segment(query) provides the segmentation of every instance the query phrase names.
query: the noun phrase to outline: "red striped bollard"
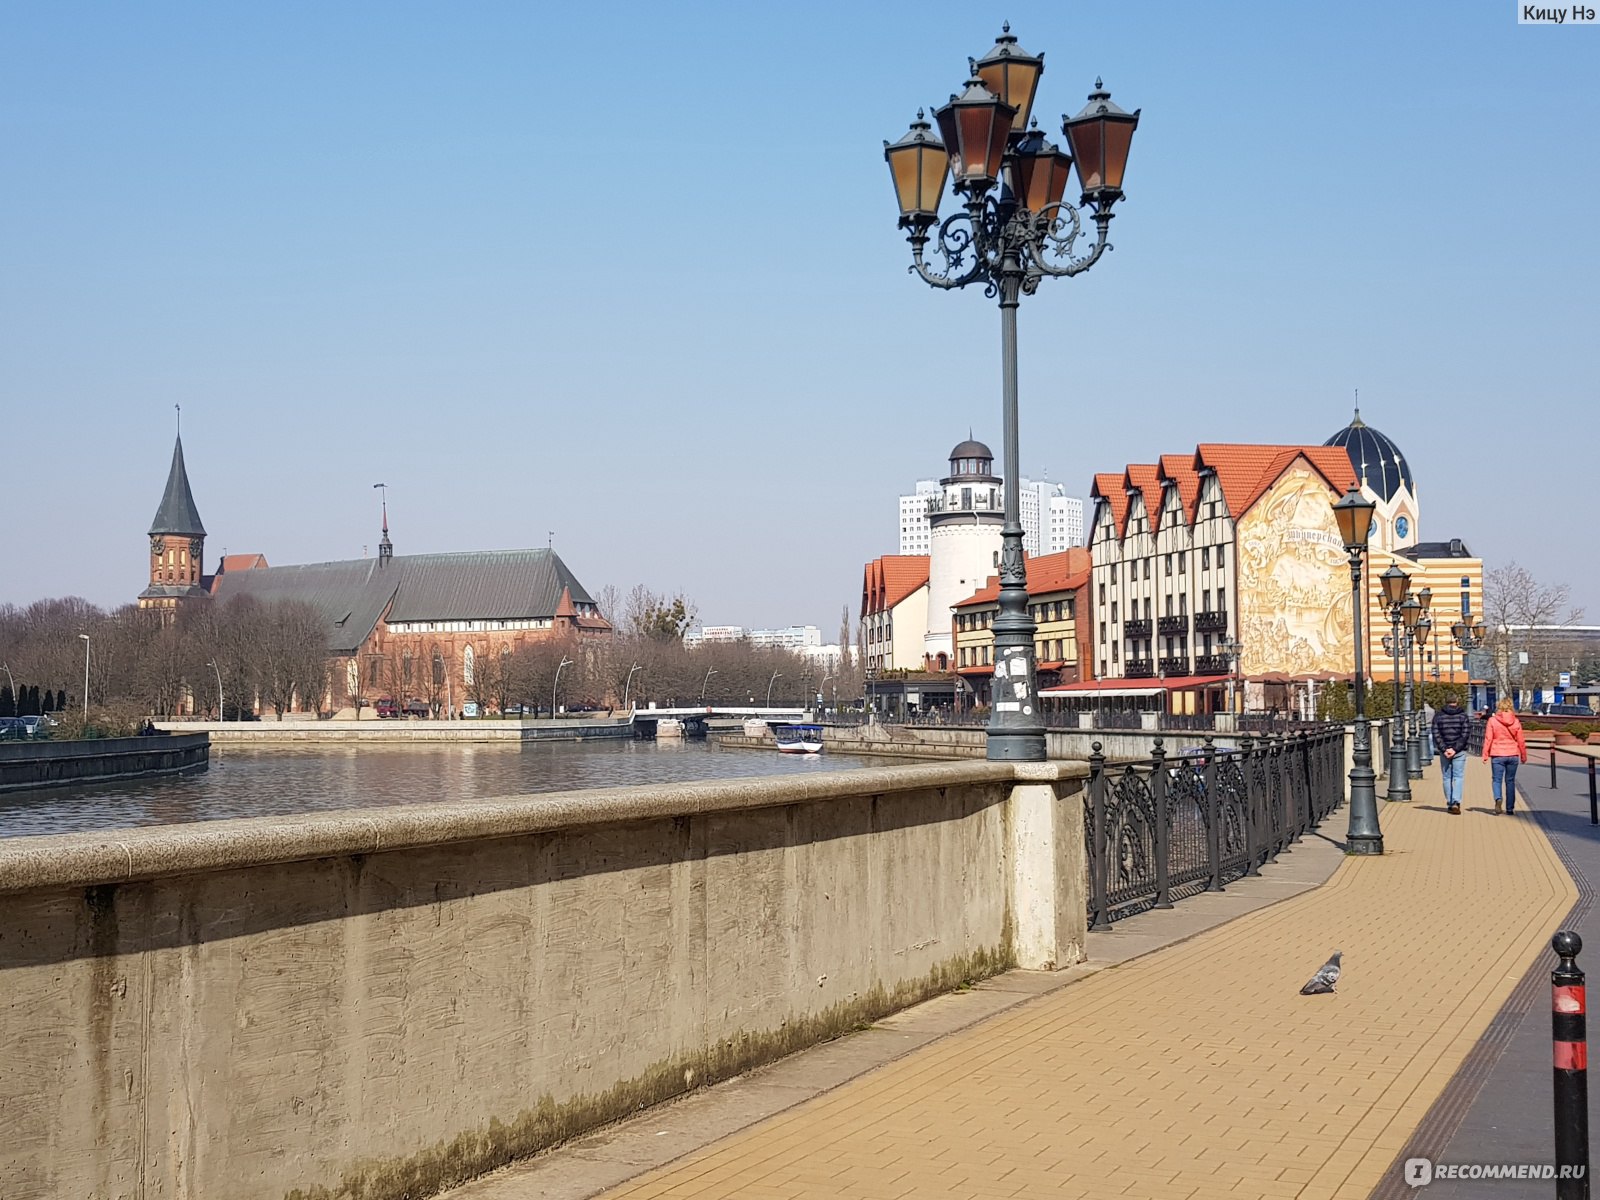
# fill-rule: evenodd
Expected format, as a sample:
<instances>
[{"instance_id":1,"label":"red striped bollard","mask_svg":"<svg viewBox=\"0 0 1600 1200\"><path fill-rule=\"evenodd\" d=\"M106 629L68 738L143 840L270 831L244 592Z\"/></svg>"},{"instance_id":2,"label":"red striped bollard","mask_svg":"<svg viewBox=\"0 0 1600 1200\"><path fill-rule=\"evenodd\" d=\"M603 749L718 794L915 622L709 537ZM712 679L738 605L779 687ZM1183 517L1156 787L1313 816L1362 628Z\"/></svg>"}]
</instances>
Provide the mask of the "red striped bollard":
<instances>
[{"instance_id":1,"label":"red striped bollard","mask_svg":"<svg viewBox=\"0 0 1600 1200\"><path fill-rule=\"evenodd\" d=\"M1552 937L1551 947L1561 960L1551 974L1552 992L1553 1084L1555 1161L1557 1176L1556 1200L1590 1200L1587 1084L1586 997L1585 974L1574 961L1583 944L1578 933L1565 929Z\"/></svg>"}]
</instances>

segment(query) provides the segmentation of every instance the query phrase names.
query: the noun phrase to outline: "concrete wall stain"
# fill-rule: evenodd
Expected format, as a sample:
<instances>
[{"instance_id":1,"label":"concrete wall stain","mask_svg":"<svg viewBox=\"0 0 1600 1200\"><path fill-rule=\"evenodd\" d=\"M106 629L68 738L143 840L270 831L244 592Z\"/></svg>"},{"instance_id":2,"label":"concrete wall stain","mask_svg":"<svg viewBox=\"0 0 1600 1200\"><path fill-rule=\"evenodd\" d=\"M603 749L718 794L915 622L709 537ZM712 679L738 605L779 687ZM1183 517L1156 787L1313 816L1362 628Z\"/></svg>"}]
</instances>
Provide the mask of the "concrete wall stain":
<instances>
[{"instance_id":1,"label":"concrete wall stain","mask_svg":"<svg viewBox=\"0 0 1600 1200\"><path fill-rule=\"evenodd\" d=\"M881 985L813 1015L785 1022L776 1029L739 1035L694 1054L674 1057L599 1094L577 1096L560 1104L548 1095L507 1121L493 1118L485 1129L465 1132L414 1155L388 1161L360 1163L334 1184L297 1188L285 1194L284 1200L420 1200L694 1089L716 1083L853 1030L943 992L1002 973L1015 966L1015 952L1008 941L947 960L926 975L885 988Z\"/></svg>"}]
</instances>

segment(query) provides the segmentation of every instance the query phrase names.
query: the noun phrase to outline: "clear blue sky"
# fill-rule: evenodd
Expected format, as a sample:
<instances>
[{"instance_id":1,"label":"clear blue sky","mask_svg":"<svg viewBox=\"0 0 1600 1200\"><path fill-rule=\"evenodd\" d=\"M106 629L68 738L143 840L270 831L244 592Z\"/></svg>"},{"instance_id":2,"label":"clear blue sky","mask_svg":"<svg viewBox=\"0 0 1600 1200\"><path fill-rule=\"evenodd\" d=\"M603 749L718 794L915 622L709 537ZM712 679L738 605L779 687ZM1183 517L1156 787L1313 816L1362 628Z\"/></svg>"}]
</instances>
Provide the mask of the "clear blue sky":
<instances>
[{"instance_id":1,"label":"clear blue sky","mask_svg":"<svg viewBox=\"0 0 1600 1200\"><path fill-rule=\"evenodd\" d=\"M937 293L908 276L881 150L920 106L943 101L1008 17L1025 48L1048 55L1037 109L1052 131L1101 73L1118 103L1144 109L1110 255L1079 280L1046 282L1022 310L1023 469L1086 494L1092 474L1210 440L1320 442L1348 420L1351 394L1414 463L1426 539L1460 536L1493 564L1514 558L1600 614L1600 565L1587 520L1595 455L1600 27L1518 27L1511 1L1342 4L791 4L40 4L0 6L0 440L10 487L0 535L0 602L74 593L110 605L136 594L179 404L209 553L263 551L274 564L357 556L377 542L376 480L386 481L399 552L553 544L586 583L686 591L709 623L837 625L840 606L858 603L862 562L896 548L896 498L969 430L1000 448L998 313L979 291Z\"/></svg>"}]
</instances>

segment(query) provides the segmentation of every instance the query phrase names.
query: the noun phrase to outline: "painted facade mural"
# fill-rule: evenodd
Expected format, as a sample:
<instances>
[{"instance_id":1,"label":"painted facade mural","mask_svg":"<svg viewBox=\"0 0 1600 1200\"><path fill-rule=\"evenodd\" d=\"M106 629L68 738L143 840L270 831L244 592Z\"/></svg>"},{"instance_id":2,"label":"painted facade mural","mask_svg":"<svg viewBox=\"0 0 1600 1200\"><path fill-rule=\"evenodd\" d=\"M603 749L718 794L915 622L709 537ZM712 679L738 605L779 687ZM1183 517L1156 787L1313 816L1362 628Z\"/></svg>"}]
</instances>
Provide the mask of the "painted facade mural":
<instances>
[{"instance_id":1,"label":"painted facade mural","mask_svg":"<svg viewBox=\"0 0 1600 1200\"><path fill-rule=\"evenodd\" d=\"M1331 506L1336 498L1322 476L1302 464L1291 467L1237 523L1240 634L1247 649L1241 669L1250 676L1277 671L1296 678L1327 671L1349 674L1353 669L1353 643L1348 560L1339 537Z\"/></svg>"}]
</instances>

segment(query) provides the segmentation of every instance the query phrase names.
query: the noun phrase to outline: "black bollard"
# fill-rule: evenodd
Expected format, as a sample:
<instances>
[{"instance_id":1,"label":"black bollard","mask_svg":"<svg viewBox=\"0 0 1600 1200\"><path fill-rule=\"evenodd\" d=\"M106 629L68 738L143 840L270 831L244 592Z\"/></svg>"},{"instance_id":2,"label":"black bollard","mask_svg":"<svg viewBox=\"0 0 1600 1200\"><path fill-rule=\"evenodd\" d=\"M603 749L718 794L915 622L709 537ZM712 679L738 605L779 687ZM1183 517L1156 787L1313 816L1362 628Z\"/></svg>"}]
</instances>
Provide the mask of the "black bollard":
<instances>
[{"instance_id":1,"label":"black bollard","mask_svg":"<svg viewBox=\"0 0 1600 1200\"><path fill-rule=\"evenodd\" d=\"M1588 779L1591 825L1600 826L1600 794L1597 794L1596 761L1592 756L1588 758Z\"/></svg>"},{"instance_id":2,"label":"black bollard","mask_svg":"<svg viewBox=\"0 0 1600 1200\"><path fill-rule=\"evenodd\" d=\"M1552 937L1551 947L1561 960L1551 974L1552 996L1553 1082L1555 1163L1557 1175L1556 1200L1590 1200L1587 1089L1586 992L1584 973L1574 961L1583 944L1578 933L1565 929Z\"/></svg>"},{"instance_id":3,"label":"black bollard","mask_svg":"<svg viewBox=\"0 0 1600 1200\"><path fill-rule=\"evenodd\" d=\"M1553 745L1549 749L1550 789L1555 790L1557 786L1556 757L1556 752Z\"/></svg>"}]
</instances>

